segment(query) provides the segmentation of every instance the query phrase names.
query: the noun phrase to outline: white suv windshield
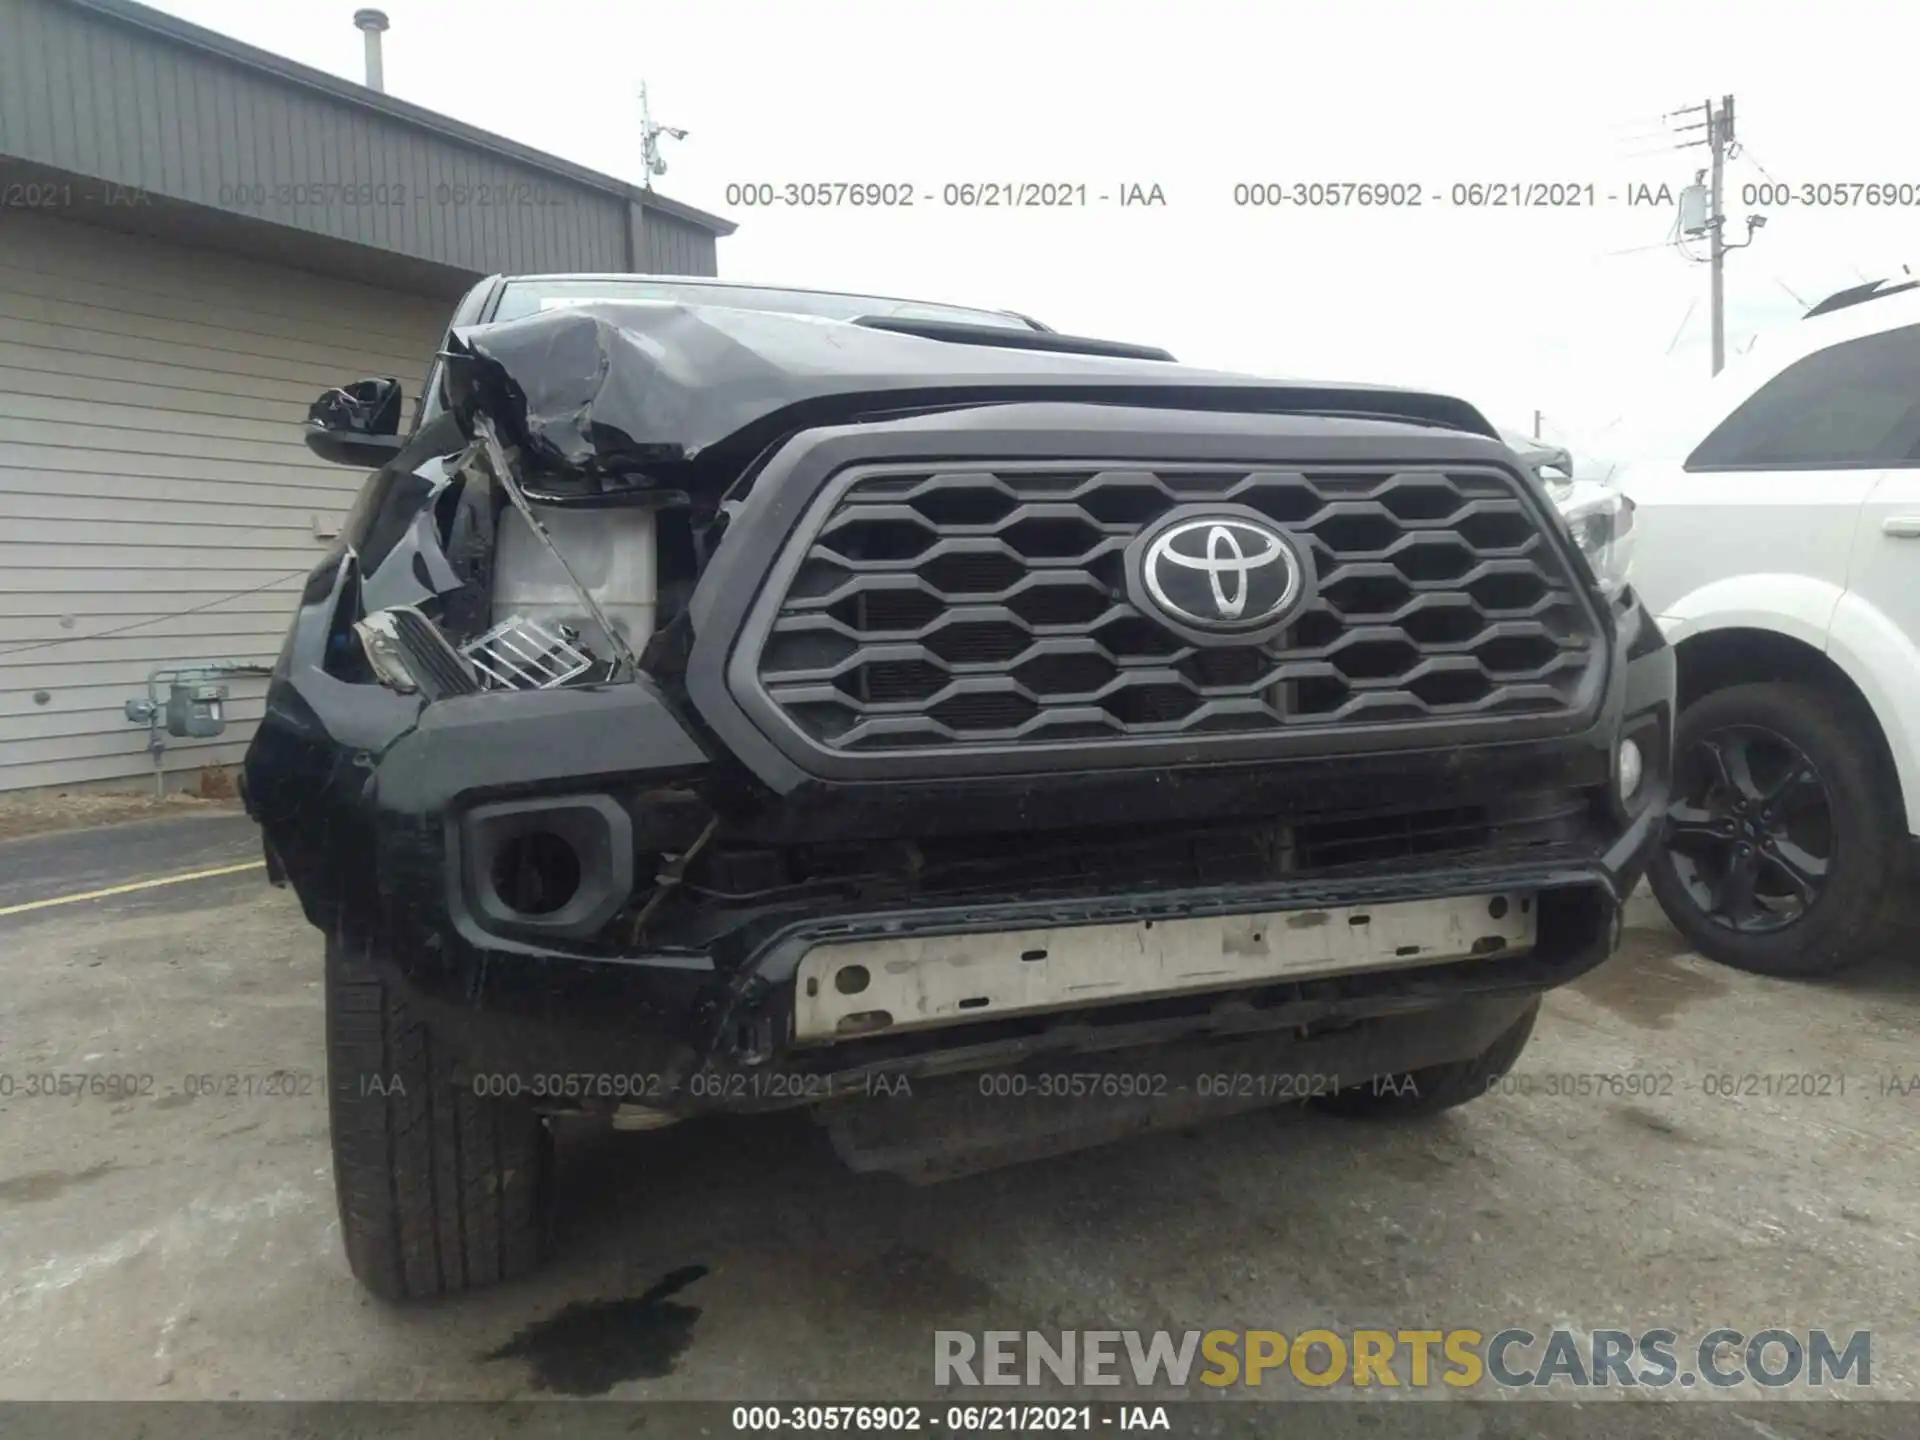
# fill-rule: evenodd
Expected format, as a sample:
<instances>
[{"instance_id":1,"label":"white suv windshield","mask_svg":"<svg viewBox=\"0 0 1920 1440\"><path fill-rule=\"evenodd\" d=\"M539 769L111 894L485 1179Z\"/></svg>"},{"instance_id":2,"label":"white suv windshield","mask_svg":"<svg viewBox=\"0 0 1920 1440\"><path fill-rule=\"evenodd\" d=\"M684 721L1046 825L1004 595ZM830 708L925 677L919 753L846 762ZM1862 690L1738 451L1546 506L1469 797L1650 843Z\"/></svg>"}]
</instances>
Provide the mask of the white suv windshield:
<instances>
[{"instance_id":1,"label":"white suv windshield","mask_svg":"<svg viewBox=\"0 0 1920 1440\"><path fill-rule=\"evenodd\" d=\"M605 279L543 279L510 282L502 295L495 320L513 320L561 305L594 302L662 301L815 316L845 320L869 317L948 322L1028 331L1035 327L1015 315L928 302L827 292L613 277Z\"/></svg>"}]
</instances>

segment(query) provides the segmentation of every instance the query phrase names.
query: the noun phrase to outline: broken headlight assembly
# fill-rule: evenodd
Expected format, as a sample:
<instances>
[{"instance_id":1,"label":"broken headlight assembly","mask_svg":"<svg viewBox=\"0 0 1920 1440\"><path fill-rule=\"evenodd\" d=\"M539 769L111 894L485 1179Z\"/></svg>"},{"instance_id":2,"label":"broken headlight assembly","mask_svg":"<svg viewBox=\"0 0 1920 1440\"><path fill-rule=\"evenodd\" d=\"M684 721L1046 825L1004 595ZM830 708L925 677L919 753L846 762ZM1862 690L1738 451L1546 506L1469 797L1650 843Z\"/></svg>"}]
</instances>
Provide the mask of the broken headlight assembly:
<instances>
[{"instance_id":1,"label":"broken headlight assembly","mask_svg":"<svg viewBox=\"0 0 1920 1440\"><path fill-rule=\"evenodd\" d=\"M482 690L485 676L471 659L453 648L439 628L416 607L403 605L370 613L353 626L374 676L380 683L402 694L420 693L430 700Z\"/></svg>"},{"instance_id":2,"label":"broken headlight assembly","mask_svg":"<svg viewBox=\"0 0 1920 1440\"><path fill-rule=\"evenodd\" d=\"M550 689L576 680L608 680L640 672L632 649L522 492L510 457L486 416L473 419L473 441L454 469L471 472L506 496L524 527L525 551L543 561L551 577L545 589L563 586L599 638L594 644L583 643L580 627L538 612L555 608L538 584L521 584L518 605L503 592L500 567L495 566L493 602L506 616L481 634L458 645L418 607L402 603L368 613L352 626L374 680L401 694L422 694L429 700L481 691ZM647 583L643 614L651 620L651 530L647 531L647 563L633 568ZM356 503L353 520L361 523L374 504L374 480ZM508 552L496 550L496 562ZM601 645L612 654L596 654Z\"/></svg>"},{"instance_id":3,"label":"broken headlight assembly","mask_svg":"<svg viewBox=\"0 0 1920 1440\"><path fill-rule=\"evenodd\" d=\"M1609 600L1615 599L1624 591L1630 570L1634 538L1634 502L1622 492L1606 484L1587 480L1550 485L1547 493Z\"/></svg>"},{"instance_id":4,"label":"broken headlight assembly","mask_svg":"<svg viewBox=\"0 0 1920 1440\"><path fill-rule=\"evenodd\" d=\"M510 618L456 649L436 625L414 606L395 606L369 614L352 626L374 676L381 684L401 694L422 694L430 700L487 690L528 690L553 688L581 676L594 667L594 658L578 644L579 637L565 625L551 628L521 617Z\"/></svg>"}]
</instances>

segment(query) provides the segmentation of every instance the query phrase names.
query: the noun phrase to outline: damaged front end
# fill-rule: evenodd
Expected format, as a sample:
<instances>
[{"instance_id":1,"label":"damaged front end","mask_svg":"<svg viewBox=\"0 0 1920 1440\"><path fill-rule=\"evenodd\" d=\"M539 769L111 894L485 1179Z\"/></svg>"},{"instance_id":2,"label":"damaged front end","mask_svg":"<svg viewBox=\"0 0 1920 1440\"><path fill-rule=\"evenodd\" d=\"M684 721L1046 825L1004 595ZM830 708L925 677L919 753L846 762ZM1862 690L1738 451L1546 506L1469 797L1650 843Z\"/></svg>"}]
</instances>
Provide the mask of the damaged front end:
<instances>
[{"instance_id":1,"label":"damaged front end","mask_svg":"<svg viewBox=\"0 0 1920 1440\"><path fill-rule=\"evenodd\" d=\"M708 753L641 658L657 638L661 556L674 568L665 588L679 611L692 587L696 523L713 523L716 485L701 516L683 484L657 484L629 469L562 463L531 470L542 426L505 370L455 339L444 359L446 406L365 483L332 551L311 573L269 689L266 714L247 756L243 785L249 813L261 824L271 877L294 888L313 925L369 947L425 1006L506 1011L536 1025L547 1011L553 971L495 967L495 957L577 958L588 967L567 979L577 987L644 932L648 897L715 822L699 786L711 768ZM608 1003L621 1011L686 1016L702 967L690 954L605 976ZM659 1070L687 1058L655 1052L645 1063Z\"/></svg>"},{"instance_id":2,"label":"damaged front end","mask_svg":"<svg viewBox=\"0 0 1920 1440\"><path fill-rule=\"evenodd\" d=\"M471 1071L627 1077L559 1103L643 1117L809 1101L852 1092L875 1075L946 1076L1050 1053L1128 1053L1198 1039L1344 1056L1333 1068L1409 1069L1477 1053L1545 990L1603 958L1644 853L1664 765L1631 811L1611 799L1623 726L1664 756L1672 661L1636 609L1610 614L1473 409L1443 397L1267 384L1136 359L988 350L842 324L668 305L575 308L455 331L442 358L444 407L367 483L335 549L309 579L245 766L248 809L314 925L370 955ZM1551 644L1565 683L1511 687L1526 713L1483 710L1389 724L1294 723L1262 698L1284 689L1296 715L1325 700L1324 676L1257 691L1228 653L1148 635L1121 575L1128 535L1228 468L1288 501L1307 450L1325 473L1327 544L1377 548L1365 527L1427 526L1409 552L1444 562L1461 541L1371 495L1398 486L1426 506L1464 485L1500 575L1538 572L1543 598L1484 603L1559 607L1557 629L1524 617L1497 622L1500 640ZM1098 971L1114 943L1158 957L1124 986ZM1105 710L1080 674L1114 664ZM1099 541L1083 558L1060 547L1076 525ZM1222 723L1183 726L1188 695ZM852 578L809 595L813 570Z\"/></svg>"}]
</instances>

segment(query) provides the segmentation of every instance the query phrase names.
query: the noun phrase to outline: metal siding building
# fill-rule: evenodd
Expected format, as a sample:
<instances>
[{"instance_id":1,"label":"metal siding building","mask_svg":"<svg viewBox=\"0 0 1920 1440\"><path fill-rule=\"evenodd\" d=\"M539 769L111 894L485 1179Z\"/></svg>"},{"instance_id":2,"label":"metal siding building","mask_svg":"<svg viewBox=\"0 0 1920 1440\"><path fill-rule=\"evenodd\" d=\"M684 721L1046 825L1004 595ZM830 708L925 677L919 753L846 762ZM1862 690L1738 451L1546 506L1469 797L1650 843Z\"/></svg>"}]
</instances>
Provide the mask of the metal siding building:
<instances>
[{"instance_id":1,"label":"metal siding building","mask_svg":"<svg viewBox=\"0 0 1920 1440\"><path fill-rule=\"evenodd\" d=\"M0 0L0 529L0 789L139 781L153 775L144 729L122 713L154 668L217 660L272 662L304 574L322 556L363 475L316 460L299 440L307 405L324 388L366 375L392 375L415 394L457 295L485 273L576 270L717 274L715 244L728 222L122 0ZM228 731L216 741L170 740L164 766L175 777L239 759L260 711L261 681L233 678ZM374 203L334 203L345 184Z\"/></svg>"}]
</instances>

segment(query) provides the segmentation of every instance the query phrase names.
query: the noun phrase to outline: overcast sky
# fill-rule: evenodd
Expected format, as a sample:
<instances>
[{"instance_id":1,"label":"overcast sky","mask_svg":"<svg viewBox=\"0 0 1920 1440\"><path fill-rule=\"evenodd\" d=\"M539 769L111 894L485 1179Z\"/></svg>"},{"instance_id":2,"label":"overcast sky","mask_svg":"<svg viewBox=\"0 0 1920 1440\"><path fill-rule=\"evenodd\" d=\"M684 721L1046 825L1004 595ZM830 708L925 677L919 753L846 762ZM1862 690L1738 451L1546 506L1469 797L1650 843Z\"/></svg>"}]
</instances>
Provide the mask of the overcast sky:
<instances>
[{"instance_id":1,"label":"overcast sky","mask_svg":"<svg viewBox=\"0 0 1920 1440\"><path fill-rule=\"evenodd\" d=\"M1920 5L1850 0L1775 4L1348 0L1337 5L1141 0L970 0L964 4L855 0L522 0L387 0L386 83L390 93L604 172L640 179L638 83L648 81L656 119L691 132L666 146L661 192L740 222L718 252L725 277L875 291L1019 309L1066 331L1160 343L1192 363L1269 374L1416 384L1466 395L1502 424L1527 428L1537 407L1562 440L1600 445L1604 426L1671 366L1707 370L1707 270L1664 247L1673 212L1604 201L1636 184L1683 186L1706 152L1676 149L1663 114L1731 90L1746 154L1729 166L1730 233L1744 233L1742 186L1763 181L1892 181L1920 187L1913 76ZM1827 292L1920 261L1920 211L1773 209L1754 246L1728 260L1729 352ZM908 181L923 191L966 180L1083 181L1092 193L1159 184L1164 208L1066 210L751 210L726 203L731 181ZM1470 212L1432 206L1403 212L1235 208L1236 181L1415 181L1431 192L1476 179L1594 183L1599 210ZM355 0L161 0L160 8L319 68L361 79Z\"/></svg>"}]
</instances>

